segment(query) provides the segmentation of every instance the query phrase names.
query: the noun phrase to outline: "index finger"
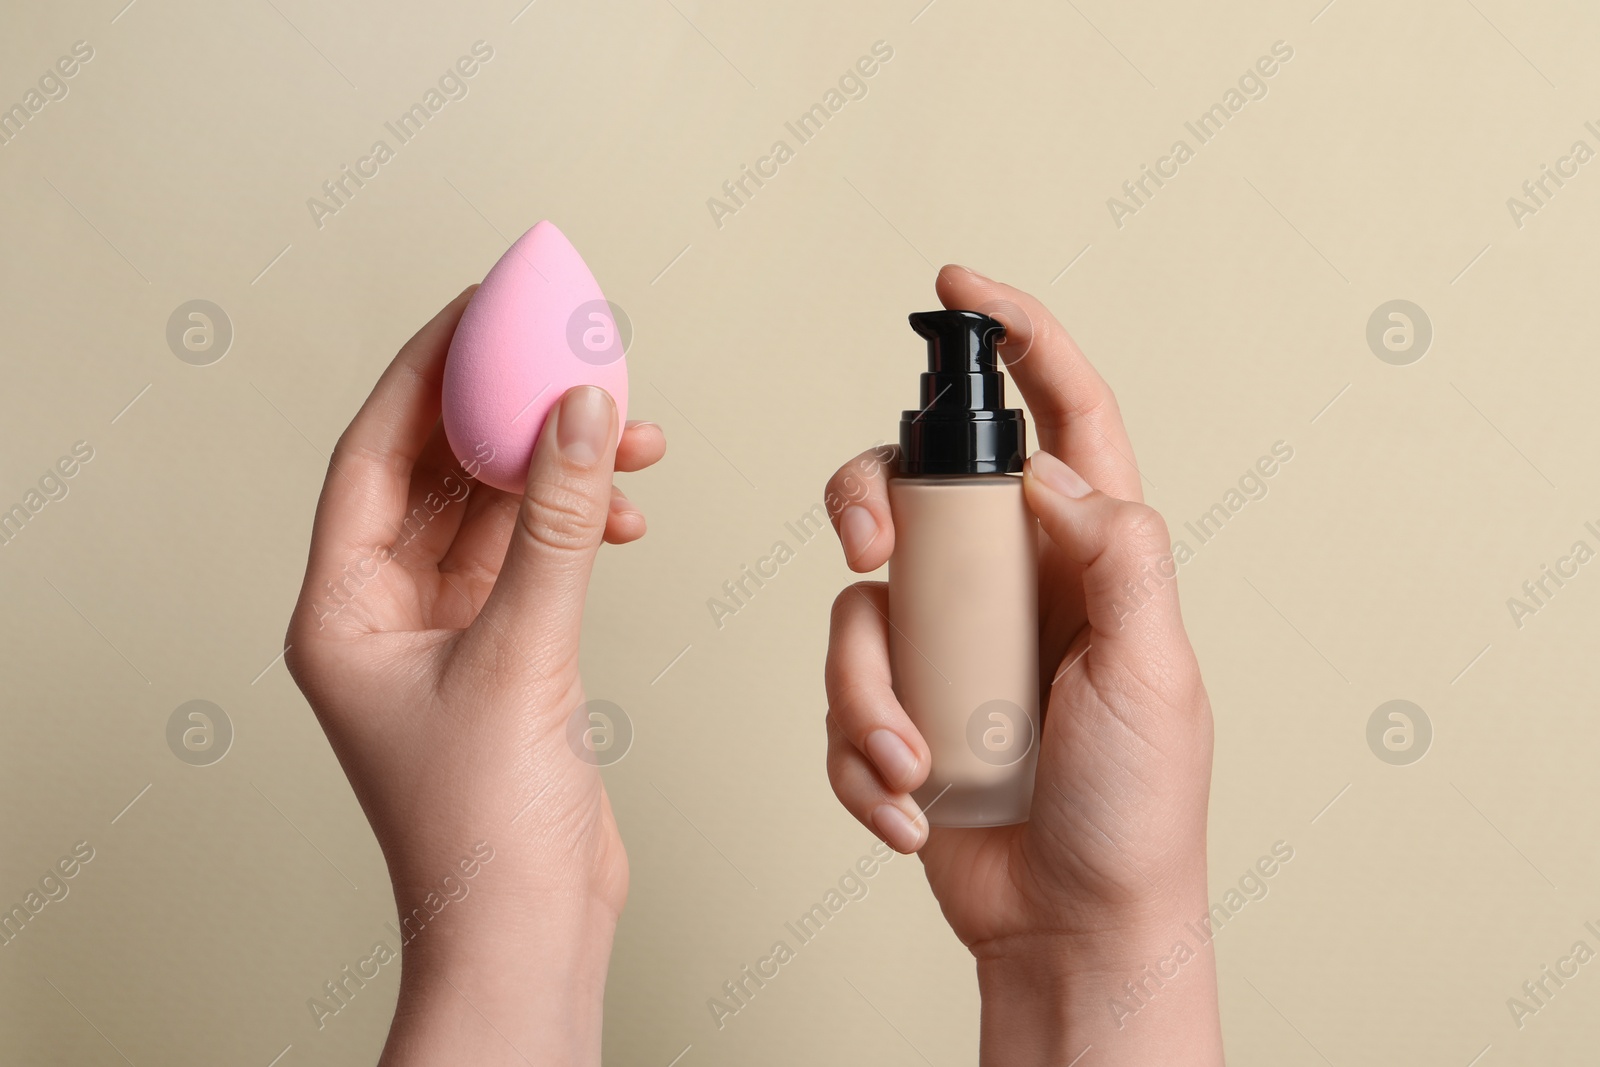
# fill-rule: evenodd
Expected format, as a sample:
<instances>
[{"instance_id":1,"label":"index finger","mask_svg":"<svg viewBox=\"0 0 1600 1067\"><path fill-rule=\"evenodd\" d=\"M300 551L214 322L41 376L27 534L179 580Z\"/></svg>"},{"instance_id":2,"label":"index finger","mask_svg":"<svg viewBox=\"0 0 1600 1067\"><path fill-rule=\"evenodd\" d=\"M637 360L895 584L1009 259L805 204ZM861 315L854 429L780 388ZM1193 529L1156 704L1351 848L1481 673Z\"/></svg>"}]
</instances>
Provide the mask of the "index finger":
<instances>
[{"instance_id":1,"label":"index finger","mask_svg":"<svg viewBox=\"0 0 1600 1067\"><path fill-rule=\"evenodd\" d=\"M839 537L848 565L858 573L868 573L884 565L893 551L895 537L888 496L887 482L897 469L899 450L894 446L880 444L863 452L839 468L826 484L824 504Z\"/></svg>"},{"instance_id":2,"label":"index finger","mask_svg":"<svg viewBox=\"0 0 1600 1067\"><path fill-rule=\"evenodd\" d=\"M476 286L469 287L448 304L402 347L334 448L313 526L311 569L319 572L325 566L342 567L352 554L370 551L395 542L405 513L412 470L440 417L442 377L446 355L456 326Z\"/></svg>"},{"instance_id":3,"label":"index finger","mask_svg":"<svg viewBox=\"0 0 1600 1067\"><path fill-rule=\"evenodd\" d=\"M1040 447L1082 474L1093 487L1121 499L1142 501L1140 478L1131 445L1113 392L1052 313L1039 300L1020 290L953 264L940 269L935 289L946 308L975 310L992 316L1006 327L1006 338L997 348L1034 417Z\"/></svg>"}]
</instances>

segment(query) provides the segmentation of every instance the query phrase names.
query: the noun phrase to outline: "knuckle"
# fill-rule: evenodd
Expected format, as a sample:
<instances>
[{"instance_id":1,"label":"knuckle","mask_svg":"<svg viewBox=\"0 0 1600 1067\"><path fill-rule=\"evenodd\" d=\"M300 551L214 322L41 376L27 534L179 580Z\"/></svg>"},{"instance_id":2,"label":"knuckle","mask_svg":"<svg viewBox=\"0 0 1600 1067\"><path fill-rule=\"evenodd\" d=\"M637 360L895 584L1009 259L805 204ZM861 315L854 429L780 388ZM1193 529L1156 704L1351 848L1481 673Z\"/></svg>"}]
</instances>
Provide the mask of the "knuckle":
<instances>
[{"instance_id":1,"label":"knuckle","mask_svg":"<svg viewBox=\"0 0 1600 1067\"><path fill-rule=\"evenodd\" d=\"M851 761L858 758L850 745L841 738L835 738L830 741L826 761L827 770L830 783L837 798L848 805L850 801L848 794L848 787L851 780L850 769Z\"/></svg>"},{"instance_id":2,"label":"knuckle","mask_svg":"<svg viewBox=\"0 0 1600 1067\"><path fill-rule=\"evenodd\" d=\"M347 429L336 444L330 456L327 473L329 478L345 475L346 471L366 467L385 472L409 473L409 464L397 454L379 451L353 438L351 430Z\"/></svg>"},{"instance_id":3,"label":"knuckle","mask_svg":"<svg viewBox=\"0 0 1600 1067\"><path fill-rule=\"evenodd\" d=\"M522 535L542 547L562 551L575 551L589 547L603 531L603 510L592 507L592 502L579 486L565 479L540 479L530 486L518 511L518 527Z\"/></svg>"},{"instance_id":4,"label":"knuckle","mask_svg":"<svg viewBox=\"0 0 1600 1067\"><path fill-rule=\"evenodd\" d=\"M1121 508L1114 522L1112 531L1115 543L1132 556L1142 559L1157 557L1165 553L1170 547L1169 532L1165 521L1155 509L1141 503L1126 503Z\"/></svg>"},{"instance_id":5,"label":"knuckle","mask_svg":"<svg viewBox=\"0 0 1600 1067\"><path fill-rule=\"evenodd\" d=\"M827 480L824 489L824 503L831 517L836 518L846 505L847 495L843 484L846 477L846 468L841 468Z\"/></svg>"},{"instance_id":6,"label":"knuckle","mask_svg":"<svg viewBox=\"0 0 1600 1067\"><path fill-rule=\"evenodd\" d=\"M1119 425L1122 419L1120 407L1110 386L1102 381L1098 383L1096 391L1072 410L1072 414L1100 425ZM1109 440L1103 440L1098 447L1105 450L1111 450L1113 446Z\"/></svg>"},{"instance_id":7,"label":"knuckle","mask_svg":"<svg viewBox=\"0 0 1600 1067\"><path fill-rule=\"evenodd\" d=\"M830 700L830 712L834 722L845 736L855 743L870 724L873 709L879 703L877 691L874 687L858 679L838 679Z\"/></svg>"},{"instance_id":8,"label":"knuckle","mask_svg":"<svg viewBox=\"0 0 1600 1067\"><path fill-rule=\"evenodd\" d=\"M839 629L849 615L852 609L852 602L860 595L857 584L852 584L840 590L833 600L830 611L830 629L835 631Z\"/></svg>"},{"instance_id":9,"label":"knuckle","mask_svg":"<svg viewBox=\"0 0 1600 1067\"><path fill-rule=\"evenodd\" d=\"M824 500L828 513L835 518L847 505L859 503L873 495L877 483L881 480L886 465L893 460L895 453L887 451L888 446L878 446L860 454L842 466L831 476L826 485Z\"/></svg>"},{"instance_id":10,"label":"knuckle","mask_svg":"<svg viewBox=\"0 0 1600 1067\"><path fill-rule=\"evenodd\" d=\"M851 584L842 589L835 597L830 610L830 638L835 641L840 640L843 630L858 616L884 611L886 605L878 598L886 595L887 587L883 582L865 581Z\"/></svg>"}]
</instances>

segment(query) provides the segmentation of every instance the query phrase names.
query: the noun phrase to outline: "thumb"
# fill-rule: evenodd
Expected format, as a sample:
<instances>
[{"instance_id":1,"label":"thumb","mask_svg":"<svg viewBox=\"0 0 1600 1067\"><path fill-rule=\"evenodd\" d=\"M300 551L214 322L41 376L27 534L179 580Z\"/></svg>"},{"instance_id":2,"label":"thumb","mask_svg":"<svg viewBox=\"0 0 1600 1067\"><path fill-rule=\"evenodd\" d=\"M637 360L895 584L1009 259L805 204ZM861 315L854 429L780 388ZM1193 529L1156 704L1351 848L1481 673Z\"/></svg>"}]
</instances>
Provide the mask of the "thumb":
<instances>
[{"instance_id":1,"label":"thumb","mask_svg":"<svg viewBox=\"0 0 1600 1067\"><path fill-rule=\"evenodd\" d=\"M602 539L612 494L612 477L618 437L616 404L607 392L595 386L582 386L569 390L552 410L533 451L525 491L499 576L471 631L471 640L484 642L497 652L493 660L517 670L525 666L540 677L576 663L583 608L593 562Z\"/></svg>"},{"instance_id":2,"label":"thumb","mask_svg":"<svg viewBox=\"0 0 1600 1067\"><path fill-rule=\"evenodd\" d=\"M1178 607L1176 569L1165 522L1155 510L1141 503L1121 500L1093 489L1078 473L1048 452L1038 451L1025 465L1024 488L1028 503L1045 533L1067 557L1084 567L1082 578L1086 617L1094 631L1092 642L1107 652L1132 651L1143 661L1168 661L1187 644Z\"/></svg>"}]
</instances>

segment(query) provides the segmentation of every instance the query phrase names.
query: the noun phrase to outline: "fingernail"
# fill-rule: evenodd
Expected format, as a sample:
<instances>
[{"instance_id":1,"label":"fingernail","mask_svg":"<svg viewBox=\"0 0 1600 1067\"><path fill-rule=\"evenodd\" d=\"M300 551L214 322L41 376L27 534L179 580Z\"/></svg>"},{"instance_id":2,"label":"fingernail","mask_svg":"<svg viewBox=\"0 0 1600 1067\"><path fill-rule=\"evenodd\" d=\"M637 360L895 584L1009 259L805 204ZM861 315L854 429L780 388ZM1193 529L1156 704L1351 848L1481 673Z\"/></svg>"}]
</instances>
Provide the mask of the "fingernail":
<instances>
[{"instance_id":1,"label":"fingernail","mask_svg":"<svg viewBox=\"0 0 1600 1067\"><path fill-rule=\"evenodd\" d=\"M865 751L891 788L898 789L907 788L918 767L918 760L910 748L898 735L887 729L880 728L869 733L864 742Z\"/></svg>"},{"instance_id":2,"label":"fingernail","mask_svg":"<svg viewBox=\"0 0 1600 1067\"><path fill-rule=\"evenodd\" d=\"M557 420L557 442L564 456L574 463L585 466L594 465L609 443L613 408L609 394L595 386L583 386L569 390L562 399Z\"/></svg>"},{"instance_id":3,"label":"fingernail","mask_svg":"<svg viewBox=\"0 0 1600 1067\"><path fill-rule=\"evenodd\" d=\"M1088 495L1094 490L1079 474L1066 464L1049 453L1040 450L1035 452L1029 459L1030 472L1043 484L1053 490L1075 499Z\"/></svg>"},{"instance_id":4,"label":"fingernail","mask_svg":"<svg viewBox=\"0 0 1600 1067\"><path fill-rule=\"evenodd\" d=\"M905 853L915 852L922 842L922 831L909 815L892 803L878 805L871 815L874 828L883 840L898 851Z\"/></svg>"},{"instance_id":5,"label":"fingernail","mask_svg":"<svg viewBox=\"0 0 1600 1067\"><path fill-rule=\"evenodd\" d=\"M877 524L871 513L862 505L850 505L840 514L839 529L841 541L847 560L853 562L869 548L879 535Z\"/></svg>"}]
</instances>

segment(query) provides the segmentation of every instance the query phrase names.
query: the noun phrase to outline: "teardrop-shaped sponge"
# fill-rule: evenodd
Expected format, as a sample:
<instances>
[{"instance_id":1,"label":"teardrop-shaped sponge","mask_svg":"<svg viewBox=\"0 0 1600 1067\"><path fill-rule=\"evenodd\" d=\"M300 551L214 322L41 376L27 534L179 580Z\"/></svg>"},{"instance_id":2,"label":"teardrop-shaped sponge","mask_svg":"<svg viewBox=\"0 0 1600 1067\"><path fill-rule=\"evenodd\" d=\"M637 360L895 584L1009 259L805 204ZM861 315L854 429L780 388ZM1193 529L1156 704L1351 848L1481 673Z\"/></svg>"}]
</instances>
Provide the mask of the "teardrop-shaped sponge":
<instances>
[{"instance_id":1,"label":"teardrop-shaped sponge","mask_svg":"<svg viewBox=\"0 0 1600 1067\"><path fill-rule=\"evenodd\" d=\"M570 388L591 384L607 390L617 404L619 427L626 418L628 387L623 338L603 293L579 253L554 224L543 220L525 233L491 269L463 314L450 346L443 382L443 417L448 442L465 469L486 484L518 494L524 490L532 450L550 411Z\"/></svg>"}]
</instances>

